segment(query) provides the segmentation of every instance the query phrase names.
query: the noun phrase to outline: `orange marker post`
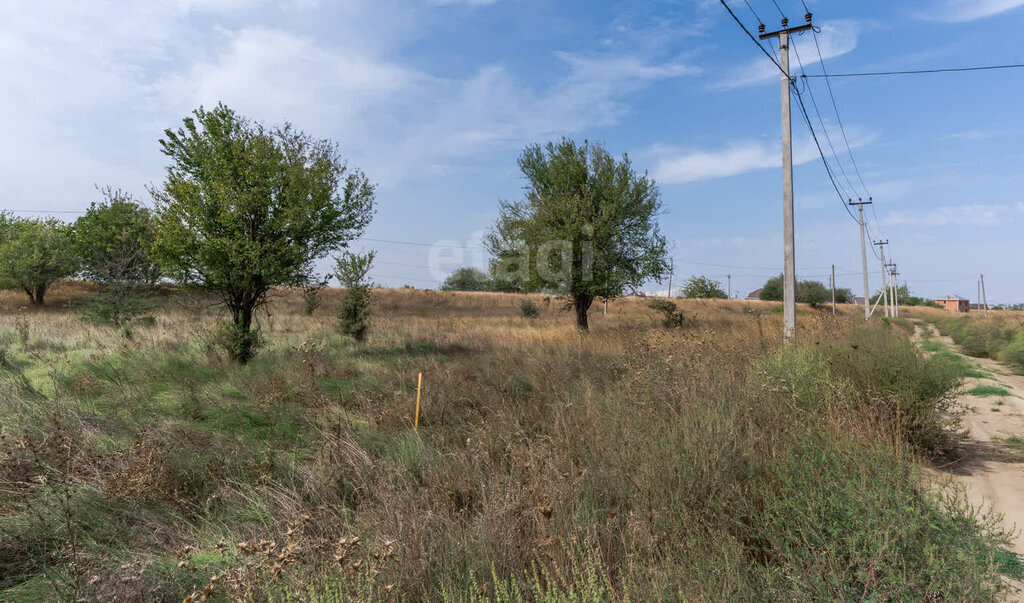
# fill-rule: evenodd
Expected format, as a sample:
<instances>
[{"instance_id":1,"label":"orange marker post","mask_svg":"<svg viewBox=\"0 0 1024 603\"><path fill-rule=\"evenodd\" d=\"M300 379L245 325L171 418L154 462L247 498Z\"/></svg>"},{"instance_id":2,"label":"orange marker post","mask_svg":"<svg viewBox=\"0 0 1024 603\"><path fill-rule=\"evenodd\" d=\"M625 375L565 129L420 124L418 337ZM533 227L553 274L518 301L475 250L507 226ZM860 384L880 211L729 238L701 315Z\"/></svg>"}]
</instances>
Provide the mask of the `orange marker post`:
<instances>
[{"instance_id":1,"label":"orange marker post","mask_svg":"<svg viewBox=\"0 0 1024 603\"><path fill-rule=\"evenodd\" d=\"M418 373L418 378L417 391L414 424L414 429L418 429L418 422L420 406L420 402L422 381L422 373Z\"/></svg>"}]
</instances>

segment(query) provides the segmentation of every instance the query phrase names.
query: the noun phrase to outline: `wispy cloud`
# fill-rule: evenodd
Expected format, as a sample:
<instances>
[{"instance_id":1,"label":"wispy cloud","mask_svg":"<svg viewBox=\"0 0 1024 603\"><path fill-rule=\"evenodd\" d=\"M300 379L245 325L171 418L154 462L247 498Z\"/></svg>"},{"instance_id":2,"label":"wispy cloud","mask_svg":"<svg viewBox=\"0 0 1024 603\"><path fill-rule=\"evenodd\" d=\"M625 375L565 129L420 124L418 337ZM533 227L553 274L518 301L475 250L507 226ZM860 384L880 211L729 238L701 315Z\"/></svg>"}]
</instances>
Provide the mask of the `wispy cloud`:
<instances>
[{"instance_id":1,"label":"wispy cloud","mask_svg":"<svg viewBox=\"0 0 1024 603\"><path fill-rule=\"evenodd\" d=\"M942 137L943 139L954 140L968 140L973 141L993 139L1001 136L1006 133L992 130L987 130L973 129L960 132L951 133Z\"/></svg>"},{"instance_id":2,"label":"wispy cloud","mask_svg":"<svg viewBox=\"0 0 1024 603\"><path fill-rule=\"evenodd\" d=\"M923 15L925 19L949 22L965 22L985 18L1024 6L1024 0L939 0L933 4L927 12Z\"/></svg>"},{"instance_id":3,"label":"wispy cloud","mask_svg":"<svg viewBox=\"0 0 1024 603\"><path fill-rule=\"evenodd\" d=\"M836 20L821 26L821 32L817 34L822 58L826 60L849 53L857 47L860 26L857 21L845 20ZM725 77L712 84L712 89L730 89L779 78L779 68L760 53L759 58L752 62L728 72ZM812 70L818 58L817 49L814 48L813 41L806 34L803 38L796 36L791 39L793 44L803 51L800 57L806 67ZM794 52L791 56L791 71L795 72L799 65Z\"/></svg>"},{"instance_id":4,"label":"wispy cloud","mask_svg":"<svg viewBox=\"0 0 1024 603\"><path fill-rule=\"evenodd\" d=\"M669 146L656 146L648 152L655 157L654 178L662 183L675 184L733 176L760 169L781 167L781 153L779 143L749 140L738 142L723 148L711 150L682 150ZM802 137L795 141L793 147L793 165L805 164L818 158L819 154L816 145L810 137ZM870 143L876 135L848 126L851 147L855 148Z\"/></svg>"},{"instance_id":5,"label":"wispy cloud","mask_svg":"<svg viewBox=\"0 0 1024 603\"><path fill-rule=\"evenodd\" d=\"M941 207L919 211L907 210L890 212L882 219L883 225L908 225L928 227L955 225L984 226L999 226L1003 221L1003 216L1012 208L1006 205L965 204L967 205Z\"/></svg>"},{"instance_id":6,"label":"wispy cloud","mask_svg":"<svg viewBox=\"0 0 1024 603\"><path fill-rule=\"evenodd\" d=\"M499 0L427 0L429 4L440 5L463 5L473 7L490 5L495 3Z\"/></svg>"}]
</instances>

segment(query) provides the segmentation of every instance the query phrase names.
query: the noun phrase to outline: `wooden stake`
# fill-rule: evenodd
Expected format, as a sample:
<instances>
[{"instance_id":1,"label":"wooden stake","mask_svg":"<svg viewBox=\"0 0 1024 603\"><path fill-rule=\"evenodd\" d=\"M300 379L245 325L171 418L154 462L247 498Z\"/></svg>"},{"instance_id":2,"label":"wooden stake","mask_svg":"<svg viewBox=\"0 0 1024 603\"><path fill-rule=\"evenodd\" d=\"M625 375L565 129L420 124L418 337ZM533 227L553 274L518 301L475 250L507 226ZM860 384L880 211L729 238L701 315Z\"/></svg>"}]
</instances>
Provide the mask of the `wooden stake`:
<instances>
[{"instance_id":1,"label":"wooden stake","mask_svg":"<svg viewBox=\"0 0 1024 603\"><path fill-rule=\"evenodd\" d=\"M420 406L420 402L422 381L422 374L421 371L418 375L417 393L416 400L415 414L414 423L414 429L418 429L418 422Z\"/></svg>"}]
</instances>

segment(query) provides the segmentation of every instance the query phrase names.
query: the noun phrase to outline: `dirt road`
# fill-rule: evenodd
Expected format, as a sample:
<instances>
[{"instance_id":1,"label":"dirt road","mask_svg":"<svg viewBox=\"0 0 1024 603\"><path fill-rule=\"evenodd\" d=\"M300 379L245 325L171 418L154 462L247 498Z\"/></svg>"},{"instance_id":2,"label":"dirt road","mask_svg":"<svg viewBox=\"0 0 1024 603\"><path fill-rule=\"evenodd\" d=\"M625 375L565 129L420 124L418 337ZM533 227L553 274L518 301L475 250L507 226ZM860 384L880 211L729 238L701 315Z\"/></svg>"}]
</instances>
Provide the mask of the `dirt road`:
<instances>
[{"instance_id":1,"label":"dirt road","mask_svg":"<svg viewBox=\"0 0 1024 603\"><path fill-rule=\"evenodd\" d=\"M1003 524L1009 530L1014 530L1016 537L1011 550L1024 556L1024 537L1019 533L1024 527L1024 376L1014 375L1005 367L990 359L965 358L990 376L967 378L963 400L971 409L964 418L968 436L962 447L962 458L944 468L967 486L969 498L973 504L986 508L990 506L1003 515ZM933 334L932 339L943 342L953 353L958 353L951 339ZM1017 591L1017 600L1024 600L1023 592ZM1018 589L1024 587L1022 583L1014 583ZM988 389L975 389L989 385Z\"/></svg>"}]
</instances>

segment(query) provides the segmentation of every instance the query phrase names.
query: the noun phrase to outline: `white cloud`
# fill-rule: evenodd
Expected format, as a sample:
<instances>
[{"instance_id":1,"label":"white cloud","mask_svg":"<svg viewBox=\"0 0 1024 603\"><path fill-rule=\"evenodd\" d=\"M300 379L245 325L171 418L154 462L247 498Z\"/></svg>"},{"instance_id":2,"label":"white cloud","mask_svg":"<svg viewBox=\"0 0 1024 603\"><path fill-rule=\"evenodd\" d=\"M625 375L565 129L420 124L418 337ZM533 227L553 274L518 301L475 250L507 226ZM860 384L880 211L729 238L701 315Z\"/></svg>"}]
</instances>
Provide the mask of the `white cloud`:
<instances>
[{"instance_id":1,"label":"white cloud","mask_svg":"<svg viewBox=\"0 0 1024 603\"><path fill-rule=\"evenodd\" d=\"M1003 205L969 204L958 206L949 206L917 211L908 210L891 212L884 217L882 221L884 225L900 225L925 226L930 227L952 225L987 226L998 226L1002 224L1002 217L1011 207Z\"/></svg>"},{"instance_id":2,"label":"white cloud","mask_svg":"<svg viewBox=\"0 0 1024 603\"><path fill-rule=\"evenodd\" d=\"M159 84L159 89L182 111L201 105L211 106L222 101L258 119L278 123L290 116L301 116L305 122L322 123L330 122L344 133L350 133L354 122L369 108L408 87L422 76L391 63L351 48L333 49L316 43L311 39L280 30L260 28L246 28L229 34L226 50L211 61L197 62L186 72L170 76Z\"/></svg>"},{"instance_id":3,"label":"white cloud","mask_svg":"<svg viewBox=\"0 0 1024 603\"><path fill-rule=\"evenodd\" d=\"M674 184L732 176L760 169L781 168L781 142L768 143L763 141L741 141L720 149L683 151L668 146L656 146L648 153L657 159L652 173L656 180L665 184ZM811 137L803 137L793 141L793 165L800 165L817 159L820 155ZM876 137L872 134L848 127L851 147L855 148L869 143Z\"/></svg>"},{"instance_id":4,"label":"white cloud","mask_svg":"<svg viewBox=\"0 0 1024 603\"><path fill-rule=\"evenodd\" d=\"M408 174L411 165L418 164L431 173L444 173L454 162L500 148L560 135L569 135L590 128L615 124L628 110L623 97L657 80L684 76L698 72L695 68L679 62L649 63L634 57L579 56L560 52L557 56L568 66L569 72L546 87L534 88L522 82L502 65L489 65L481 68L472 76L464 80L434 80L417 91L413 119L407 121L396 142L388 147L386 160L379 165L389 180L397 180Z\"/></svg>"},{"instance_id":5,"label":"white cloud","mask_svg":"<svg viewBox=\"0 0 1024 603\"><path fill-rule=\"evenodd\" d=\"M822 59L826 60L849 53L857 47L859 31L859 25L856 21L841 20L830 22L822 26L818 38ZM759 52L759 57L751 63L729 71L726 76L712 85L713 89L728 89L773 80L778 80L780 75L779 68ZM797 53L808 71L814 72L819 57L811 35L807 33L802 36L791 36L790 67L791 74L797 73L799 68Z\"/></svg>"},{"instance_id":6,"label":"white cloud","mask_svg":"<svg viewBox=\"0 0 1024 603\"><path fill-rule=\"evenodd\" d=\"M473 7L490 5L495 3L499 0L427 0L431 4L444 6L449 5L454 5L458 4Z\"/></svg>"},{"instance_id":7,"label":"white cloud","mask_svg":"<svg viewBox=\"0 0 1024 603\"><path fill-rule=\"evenodd\" d=\"M942 137L943 139L954 140L967 140L971 141L986 140L1002 136L1006 133L997 131L987 130L974 129L947 134Z\"/></svg>"},{"instance_id":8,"label":"white cloud","mask_svg":"<svg viewBox=\"0 0 1024 603\"><path fill-rule=\"evenodd\" d=\"M926 19L949 22L965 22L988 17L1024 6L1024 0L940 0L933 5L927 13L923 15Z\"/></svg>"}]
</instances>

